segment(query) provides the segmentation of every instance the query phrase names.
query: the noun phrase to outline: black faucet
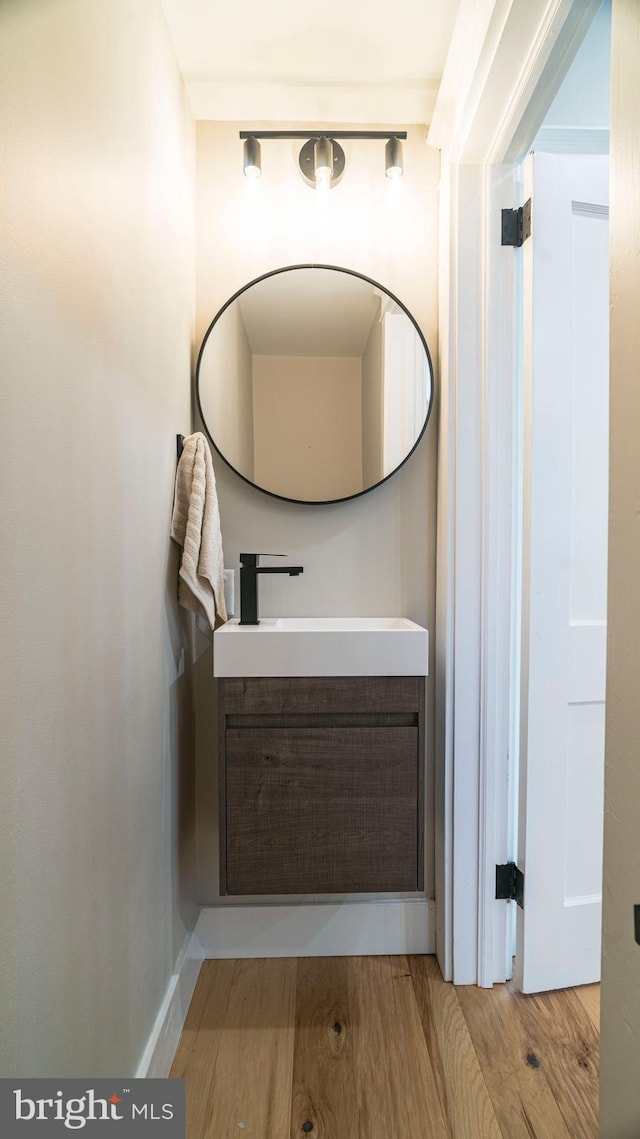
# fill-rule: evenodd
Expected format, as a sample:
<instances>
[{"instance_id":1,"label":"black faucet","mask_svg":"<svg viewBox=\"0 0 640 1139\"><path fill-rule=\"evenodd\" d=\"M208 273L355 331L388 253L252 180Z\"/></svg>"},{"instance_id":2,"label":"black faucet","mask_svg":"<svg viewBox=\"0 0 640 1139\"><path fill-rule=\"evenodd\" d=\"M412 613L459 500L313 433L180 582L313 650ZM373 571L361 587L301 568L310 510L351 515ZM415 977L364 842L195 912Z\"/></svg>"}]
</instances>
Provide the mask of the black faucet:
<instances>
[{"instance_id":1,"label":"black faucet","mask_svg":"<svg viewBox=\"0 0 640 1139\"><path fill-rule=\"evenodd\" d=\"M258 617L258 574L287 574L291 576L297 576L303 572L303 566L286 566L280 567L272 566L262 567L258 565L258 560L261 555L256 553L240 553L240 625L256 625L260 623ZM287 555L265 555L283 557Z\"/></svg>"}]
</instances>

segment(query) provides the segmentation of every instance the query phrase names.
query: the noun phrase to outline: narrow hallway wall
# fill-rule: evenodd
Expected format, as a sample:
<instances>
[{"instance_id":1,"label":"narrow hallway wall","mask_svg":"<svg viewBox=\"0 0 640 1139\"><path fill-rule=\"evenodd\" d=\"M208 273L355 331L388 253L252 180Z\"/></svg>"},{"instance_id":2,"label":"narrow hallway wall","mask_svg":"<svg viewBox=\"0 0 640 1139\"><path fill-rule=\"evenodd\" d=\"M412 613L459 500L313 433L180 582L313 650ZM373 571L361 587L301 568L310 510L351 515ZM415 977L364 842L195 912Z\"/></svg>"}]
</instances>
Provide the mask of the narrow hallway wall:
<instances>
[{"instance_id":1,"label":"narrow hallway wall","mask_svg":"<svg viewBox=\"0 0 640 1139\"><path fill-rule=\"evenodd\" d=\"M168 536L175 468L175 434L190 429L189 376L193 318L193 125L158 0L6 0L0 7L0 304L3 322L0 365L4 430L0 461L4 520L0 565L2 588L0 908L0 1076L124 1076L135 1072L195 909L191 703L185 625L175 603L176 564Z\"/></svg>"}]
</instances>

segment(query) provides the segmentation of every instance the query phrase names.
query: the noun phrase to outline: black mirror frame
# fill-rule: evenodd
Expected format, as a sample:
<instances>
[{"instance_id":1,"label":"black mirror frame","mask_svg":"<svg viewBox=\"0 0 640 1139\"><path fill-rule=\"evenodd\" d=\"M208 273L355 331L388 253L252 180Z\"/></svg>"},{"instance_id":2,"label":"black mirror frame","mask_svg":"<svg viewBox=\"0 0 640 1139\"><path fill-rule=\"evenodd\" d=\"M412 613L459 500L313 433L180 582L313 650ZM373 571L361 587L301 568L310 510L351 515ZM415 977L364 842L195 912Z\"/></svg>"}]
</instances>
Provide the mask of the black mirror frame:
<instances>
[{"instance_id":1,"label":"black mirror frame","mask_svg":"<svg viewBox=\"0 0 640 1139\"><path fill-rule=\"evenodd\" d=\"M205 332L198 354L195 375L195 394L199 417L205 432L215 451L230 469L243 481L260 492L278 500L309 506L323 506L350 501L369 493L389 480L406 464L417 448L425 433L434 403L435 389L435 380L432 359L426 340L417 322L412 314L399 298L383 285L364 274L340 266L318 263L304 263L285 266L260 275L235 292L218 311ZM386 294L402 310L412 323L422 343L428 363L431 380L431 396L422 428L413 446L399 465L377 482L351 495L329 500L304 500L278 494L261 486L245 476L232 465L215 442L204 417L200 395L200 367L203 353L210 335L217 322L234 301L256 284L273 276L301 269L323 269L344 273L364 281Z\"/></svg>"}]
</instances>

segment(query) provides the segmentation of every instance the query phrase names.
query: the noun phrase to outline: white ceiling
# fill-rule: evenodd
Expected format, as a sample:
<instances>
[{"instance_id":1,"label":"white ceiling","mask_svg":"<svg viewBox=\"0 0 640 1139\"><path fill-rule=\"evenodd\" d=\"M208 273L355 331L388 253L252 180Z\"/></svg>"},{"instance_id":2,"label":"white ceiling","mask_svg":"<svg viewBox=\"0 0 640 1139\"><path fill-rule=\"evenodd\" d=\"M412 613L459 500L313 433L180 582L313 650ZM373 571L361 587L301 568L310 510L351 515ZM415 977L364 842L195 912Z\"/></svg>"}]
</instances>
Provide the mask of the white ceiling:
<instances>
[{"instance_id":1,"label":"white ceiling","mask_svg":"<svg viewBox=\"0 0 640 1139\"><path fill-rule=\"evenodd\" d=\"M460 0L241 0L161 0L195 118L236 120L345 123L429 123Z\"/></svg>"}]
</instances>

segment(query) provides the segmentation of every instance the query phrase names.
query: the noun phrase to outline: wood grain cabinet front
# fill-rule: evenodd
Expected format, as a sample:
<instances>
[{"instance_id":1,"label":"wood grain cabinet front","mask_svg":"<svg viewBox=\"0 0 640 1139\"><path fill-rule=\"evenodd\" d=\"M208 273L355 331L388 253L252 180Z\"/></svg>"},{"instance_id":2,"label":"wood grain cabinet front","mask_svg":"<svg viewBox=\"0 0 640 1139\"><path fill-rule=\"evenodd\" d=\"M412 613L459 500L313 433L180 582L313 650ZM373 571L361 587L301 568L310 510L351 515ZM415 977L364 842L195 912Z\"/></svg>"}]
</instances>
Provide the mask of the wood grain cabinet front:
<instances>
[{"instance_id":1,"label":"wood grain cabinet front","mask_svg":"<svg viewBox=\"0 0 640 1139\"><path fill-rule=\"evenodd\" d=\"M263 678L219 679L221 844L221 893L231 895L251 895L416 891L423 888L424 678L365 678Z\"/></svg>"}]
</instances>

